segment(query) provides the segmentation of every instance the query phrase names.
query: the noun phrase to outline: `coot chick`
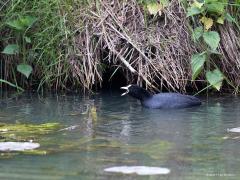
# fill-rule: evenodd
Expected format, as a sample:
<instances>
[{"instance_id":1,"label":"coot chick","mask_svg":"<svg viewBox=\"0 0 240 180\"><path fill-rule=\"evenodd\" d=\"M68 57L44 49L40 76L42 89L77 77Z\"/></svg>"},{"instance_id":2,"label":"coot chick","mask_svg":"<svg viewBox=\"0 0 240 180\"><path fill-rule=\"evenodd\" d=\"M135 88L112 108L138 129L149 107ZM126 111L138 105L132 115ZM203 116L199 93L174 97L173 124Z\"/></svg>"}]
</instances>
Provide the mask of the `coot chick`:
<instances>
[{"instance_id":1,"label":"coot chick","mask_svg":"<svg viewBox=\"0 0 240 180\"><path fill-rule=\"evenodd\" d=\"M127 91L120 96L123 96L127 94L139 100L144 107L149 108L157 109L170 108L185 108L190 107L197 106L201 105L201 100L193 96L180 94L178 93L161 93L155 94L153 95L146 90L136 85L129 85L125 87L121 87L121 89L123 89Z\"/></svg>"}]
</instances>

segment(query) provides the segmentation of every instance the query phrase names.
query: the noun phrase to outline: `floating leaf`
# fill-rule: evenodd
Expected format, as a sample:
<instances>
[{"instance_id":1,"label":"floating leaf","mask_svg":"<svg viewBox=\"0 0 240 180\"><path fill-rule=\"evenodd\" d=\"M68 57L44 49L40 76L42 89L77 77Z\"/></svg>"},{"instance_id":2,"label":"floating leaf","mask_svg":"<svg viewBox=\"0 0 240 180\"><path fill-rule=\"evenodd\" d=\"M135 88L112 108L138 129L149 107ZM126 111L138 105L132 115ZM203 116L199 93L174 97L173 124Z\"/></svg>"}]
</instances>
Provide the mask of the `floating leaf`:
<instances>
[{"instance_id":1,"label":"floating leaf","mask_svg":"<svg viewBox=\"0 0 240 180\"><path fill-rule=\"evenodd\" d=\"M210 46L212 50L216 50L218 46L220 41L220 37L218 33L219 32L213 31L209 31L211 32L204 32L203 37L205 42Z\"/></svg>"},{"instance_id":2,"label":"floating leaf","mask_svg":"<svg viewBox=\"0 0 240 180\"><path fill-rule=\"evenodd\" d=\"M21 73L27 77L25 78L28 78L32 71L32 67L30 65L24 64L19 64L17 67L17 71Z\"/></svg>"},{"instance_id":3,"label":"floating leaf","mask_svg":"<svg viewBox=\"0 0 240 180\"><path fill-rule=\"evenodd\" d=\"M212 71L208 71L206 74L206 78L207 80L210 84L212 86L218 90L219 91L222 85L222 80L223 82L224 77L222 73L219 69L216 69Z\"/></svg>"},{"instance_id":4,"label":"floating leaf","mask_svg":"<svg viewBox=\"0 0 240 180\"><path fill-rule=\"evenodd\" d=\"M10 44L6 46L2 52L4 54L13 55L19 53L19 46L16 44Z\"/></svg>"},{"instance_id":5,"label":"floating leaf","mask_svg":"<svg viewBox=\"0 0 240 180\"><path fill-rule=\"evenodd\" d=\"M204 51L203 53L195 54L192 56L191 61L192 77L193 80L195 80L201 71L206 60L206 54Z\"/></svg>"},{"instance_id":6,"label":"floating leaf","mask_svg":"<svg viewBox=\"0 0 240 180\"><path fill-rule=\"evenodd\" d=\"M204 27L200 26L196 28L195 28L193 32L192 37L194 41L198 41L199 39L203 34L203 28Z\"/></svg>"},{"instance_id":7,"label":"floating leaf","mask_svg":"<svg viewBox=\"0 0 240 180\"><path fill-rule=\"evenodd\" d=\"M187 17L196 15L201 13L201 10L199 8L193 7L189 7L187 10Z\"/></svg>"},{"instance_id":8,"label":"floating leaf","mask_svg":"<svg viewBox=\"0 0 240 180\"><path fill-rule=\"evenodd\" d=\"M213 19L212 18L208 18L204 16L199 20L204 24L204 25L205 30L207 31L212 27L213 23Z\"/></svg>"}]
</instances>

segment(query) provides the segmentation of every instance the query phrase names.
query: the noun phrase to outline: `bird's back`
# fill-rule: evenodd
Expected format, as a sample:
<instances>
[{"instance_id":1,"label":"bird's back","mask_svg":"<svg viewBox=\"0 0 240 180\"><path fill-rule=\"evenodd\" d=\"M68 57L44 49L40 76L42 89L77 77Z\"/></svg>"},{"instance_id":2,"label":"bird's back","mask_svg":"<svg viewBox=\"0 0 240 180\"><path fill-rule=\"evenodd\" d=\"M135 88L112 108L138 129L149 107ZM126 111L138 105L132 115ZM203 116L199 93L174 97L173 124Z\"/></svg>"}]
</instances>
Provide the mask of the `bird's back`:
<instances>
[{"instance_id":1,"label":"bird's back","mask_svg":"<svg viewBox=\"0 0 240 180\"><path fill-rule=\"evenodd\" d=\"M197 98L193 96L185 95L177 93L158 93L160 94L156 94L149 98L142 101L141 102L144 107L151 108L183 108L195 106L200 105L201 103L200 99Z\"/></svg>"}]
</instances>

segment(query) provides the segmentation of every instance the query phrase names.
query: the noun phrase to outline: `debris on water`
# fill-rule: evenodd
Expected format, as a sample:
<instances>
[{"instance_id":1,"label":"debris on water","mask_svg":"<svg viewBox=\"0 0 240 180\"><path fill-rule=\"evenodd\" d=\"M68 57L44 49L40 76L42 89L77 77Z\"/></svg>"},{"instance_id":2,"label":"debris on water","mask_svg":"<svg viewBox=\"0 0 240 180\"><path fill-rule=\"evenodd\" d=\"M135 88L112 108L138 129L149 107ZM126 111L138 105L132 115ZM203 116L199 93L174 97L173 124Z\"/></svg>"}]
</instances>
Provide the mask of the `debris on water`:
<instances>
[{"instance_id":1,"label":"debris on water","mask_svg":"<svg viewBox=\"0 0 240 180\"><path fill-rule=\"evenodd\" d=\"M228 132L239 133L240 133L240 127L236 127L238 128L227 129Z\"/></svg>"},{"instance_id":2,"label":"debris on water","mask_svg":"<svg viewBox=\"0 0 240 180\"><path fill-rule=\"evenodd\" d=\"M79 127L81 125L73 125L71 126L70 126L66 128L61 129L58 131L70 131L75 129Z\"/></svg>"},{"instance_id":3,"label":"debris on water","mask_svg":"<svg viewBox=\"0 0 240 180\"><path fill-rule=\"evenodd\" d=\"M239 139L240 137L238 135L237 137L233 137L232 139Z\"/></svg>"},{"instance_id":4,"label":"debris on water","mask_svg":"<svg viewBox=\"0 0 240 180\"><path fill-rule=\"evenodd\" d=\"M41 146L40 145L39 143L27 142L0 142L0 151L19 151L32 150L37 148Z\"/></svg>"},{"instance_id":5,"label":"debris on water","mask_svg":"<svg viewBox=\"0 0 240 180\"><path fill-rule=\"evenodd\" d=\"M94 106L90 108L90 115L93 121L96 122L97 120L97 110L95 106Z\"/></svg>"},{"instance_id":6,"label":"debris on water","mask_svg":"<svg viewBox=\"0 0 240 180\"><path fill-rule=\"evenodd\" d=\"M74 112L67 115L72 116L78 116L82 114L78 112L74 113Z\"/></svg>"},{"instance_id":7,"label":"debris on water","mask_svg":"<svg viewBox=\"0 0 240 180\"><path fill-rule=\"evenodd\" d=\"M221 139L227 140L225 139L229 139L229 137L228 136L225 136Z\"/></svg>"},{"instance_id":8,"label":"debris on water","mask_svg":"<svg viewBox=\"0 0 240 180\"><path fill-rule=\"evenodd\" d=\"M117 167L112 167L104 169L104 171L109 172L121 173L126 174L130 174L147 175L153 175L168 174L170 173L170 169L166 168L158 167L140 166L115 166Z\"/></svg>"},{"instance_id":9,"label":"debris on water","mask_svg":"<svg viewBox=\"0 0 240 180\"><path fill-rule=\"evenodd\" d=\"M32 150L26 150L22 152L22 154L35 155L47 155L48 153L49 152L45 150L41 150L36 149Z\"/></svg>"}]
</instances>

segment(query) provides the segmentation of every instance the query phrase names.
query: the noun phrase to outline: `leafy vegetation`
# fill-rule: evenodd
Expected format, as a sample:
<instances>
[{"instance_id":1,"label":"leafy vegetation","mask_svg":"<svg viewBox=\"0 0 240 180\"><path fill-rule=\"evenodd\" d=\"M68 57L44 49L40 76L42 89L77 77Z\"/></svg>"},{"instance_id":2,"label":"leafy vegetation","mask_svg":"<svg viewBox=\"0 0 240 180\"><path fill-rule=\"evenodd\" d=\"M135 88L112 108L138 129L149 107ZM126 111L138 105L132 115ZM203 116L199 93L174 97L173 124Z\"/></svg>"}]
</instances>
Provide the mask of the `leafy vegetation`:
<instances>
[{"instance_id":1,"label":"leafy vegetation","mask_svg":"<svg viewBox=\"0 0 240 180\"><path fill-rule=\"evenodd\" d=\"M49 1L31 1L23 0L19 1L13 0L2 5L1 9L3 9L0 15L2 19L0 26L0 32L2 37L0 41L3 47L2 56L3 61L1 67L3 71L1 74L1 82L7 82L13 84L17 87L21 86L21 87L25 88L33 86L34 87L40 89L44 87L54 87L58 88L67 85L65 84L69 79L69 68L67 64L69 52L72 46L68 44L68 41L71 37L71 33L70 28L72 15L69 13L73 7L75 3L71 1L63 1L59 0ZM20 78L18 72L24 76Z\"/></svg>"},{"instance_id":2,"label":"leafy vegetation","mask_svg":"<svg viewBox=\"0 0 240 180\"><path fill-rule=\"evenodd\" d=\"M194 0L192 4L188 7L187 12L187 16L192 18L195 26L198 26L193 29L192 36L194 42L200 44L204 43L205 45L203 47L204 51L200 53L194 54L191 59L192 79L195 80L199 75L201 71L206 70L206 78L210 85L219 91L222 85L223 80L227 78L223 74L223 72L219 70L218 64L215 59L216 59L216 55L222 55L217 50L220 44L220 36L218 32L211 29L218 24L223 25L226 18L227 19L233 19L227 11L228 4L228 0L214 1L216 0L200 1ZM213 59L211 56L215 56ZM231 83L228 81L229 85Z\"/></svg>"},{"instance_id":3,"label":"leafy vegetation","mask_svg":"<svg viewBox=\"0 0 240 180\"><path fill-rule=\"evenodd\" d=\"M114 69L111 77L118 71L122 73L129 82L136 82L158 90L165 89L176 91L186 91L188 86L195 87L191 84L199 81L205 84L207 90L210 86L220 91L223 84L237 92L240 80L236 77L239 73L239 47L240 27L239 22L240 18L239 14L240 4L239 0L230 1L226 0L213 0L175 1L163 0L159 1L153 0L130 0L126 3L121 1L113 4L107 1L79 0L75 1L51 0L43 1L11 0L0 5L0 32L1 36L0 41L0 86L7 85L21 90L29 88L35 88L39 90L46 88L63 89L74 89L78 88L88 90L101 85L106 68ZM190 36L189 29L192 32Z\"/></svg>"},{"instance_id":4,"label":"leafy vegetation","mask_svg":"<svg viewBox=\"0 0 240 180\"><path fill-rule=\"evenodd\" d=\"M220 37L218 31L209 31L213 25L213 17L205 17L213 15L217 17L216 22L218 22L220 17L222 18L226 8L227 4L223 2L213 1L209 1L199 2L195 0L188 9L187 16L199 16L194 19L200 26L196 27L193 31L193 40L200 43L204 42L207 46L205 46L205 51L193 55L191 59L192 69L193 72L192 79L195 80L203 69L205 63L207 63L206 78L210 84L212 86L218 90L220 90L224 77L222 73L218 68L214 62L213 63L215 69L211 73L210 66L210 62L211 64L210 58L211 54L216 54L216 50L220 43Z\"/></svg>"}]
</instances>

